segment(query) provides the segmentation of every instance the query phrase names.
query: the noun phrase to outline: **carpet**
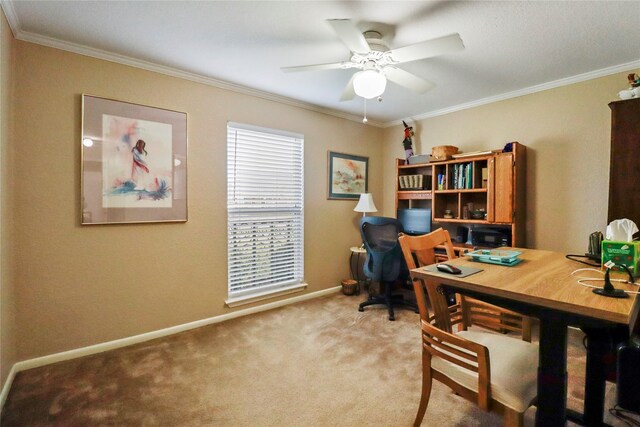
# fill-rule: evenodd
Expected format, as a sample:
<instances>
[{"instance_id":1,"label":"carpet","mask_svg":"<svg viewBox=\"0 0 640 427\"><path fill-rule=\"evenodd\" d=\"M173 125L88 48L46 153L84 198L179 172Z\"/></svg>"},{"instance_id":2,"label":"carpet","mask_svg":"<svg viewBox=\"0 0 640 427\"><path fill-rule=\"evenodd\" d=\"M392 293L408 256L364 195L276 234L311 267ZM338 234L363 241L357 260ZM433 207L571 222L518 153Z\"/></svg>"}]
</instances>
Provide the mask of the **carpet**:
<instances>
[{"instance_id":1,"label":"carpet","mask_svg":"<svg viewBox=\"0 0 640 427\"><path fill-rule=\"evenodd\" d=\"M403 309L396 310L396 322L388 322L386 309L373 305L360 314L356 305L366 297L336 294L196 329L124 348L24 371L17 374L3 410L0 424L4 426L93 425L242 426L411 426L418 408L421 382L420 334L417 314ZM500 416L485 412L453 393L439 382L435 382L423 426L493 426L503 424ZM581 331L570 330L568 359L569 373L568 406L581 411L585 362ZM615 402L615 388L607 384L607 409ZM536 408L530 408L525 415L525 425L533 426ZM605 420L614 425L624 425L607 413Z\"/></svg>"}]
</instances>

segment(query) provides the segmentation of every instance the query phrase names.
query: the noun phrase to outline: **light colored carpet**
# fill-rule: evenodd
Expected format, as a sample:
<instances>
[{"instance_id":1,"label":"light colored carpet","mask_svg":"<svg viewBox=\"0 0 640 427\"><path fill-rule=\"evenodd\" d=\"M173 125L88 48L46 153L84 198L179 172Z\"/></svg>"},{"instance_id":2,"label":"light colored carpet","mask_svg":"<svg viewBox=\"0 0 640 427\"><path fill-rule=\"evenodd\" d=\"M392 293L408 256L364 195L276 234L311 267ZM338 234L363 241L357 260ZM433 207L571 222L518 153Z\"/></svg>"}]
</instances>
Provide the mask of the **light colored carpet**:
<instances>
[{"instance_id":1,"label":"light colored carpet","mask_svg":"<svg viewBox=\"0 0 640 427\"><path fill-rule=\"evenodd\" d=\"M83 425L259 426L408 426L412 424L419 402L421 377L418 315L408 310L397 310L395 322L387 321L386 309L375 306L358 313L357 304L366 297L349 297L338 294L205 327L133 346L22 372L16 376L2 414L1 426ZM503 424L499 416L484 412L435 381L423 426L493 426ZM584 354L580 332L571 330L569 358L569 406L580 411L583 397ZM535 408L529 408L525 421L527 426L534 424ZM615 390L608 384L607 409L614 402ZM606 421L614 425L623 425L607 414Z\"/></svg>"}]
</instances>

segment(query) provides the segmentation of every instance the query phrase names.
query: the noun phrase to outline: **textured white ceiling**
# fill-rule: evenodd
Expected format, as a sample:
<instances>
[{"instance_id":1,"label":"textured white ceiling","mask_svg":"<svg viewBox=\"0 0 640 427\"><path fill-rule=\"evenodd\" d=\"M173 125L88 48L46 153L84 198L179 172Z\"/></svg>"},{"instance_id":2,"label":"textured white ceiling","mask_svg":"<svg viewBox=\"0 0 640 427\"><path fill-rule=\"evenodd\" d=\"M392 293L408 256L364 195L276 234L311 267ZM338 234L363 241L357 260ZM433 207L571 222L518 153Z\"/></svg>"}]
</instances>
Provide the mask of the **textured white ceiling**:
<instances>
[{"instance_id":1,"label":"textured white ceiling","mask_svg":"<svg viewBox=\"0 0 640 427\"><path fill-rule=\"evenodd\" d=\"M460 34L466 47L463 51L401 65L405 69L436 84L435 88L422 96L390 83L381 102L367 101L368 119L379 124L412 119L515 92L584 74L593 76L640 67L640 2L589 1L469 2L430 1L426 2L266 1L205 2L101 1L1 1L17 38L49 44L63 43L72 50L87 47L133 58L292 99L337 112L361 116L363 109L362 97L345 103L337 100L354 70L334 70L284 74L279 67L349 60L350 53L328 25L326 19L349 18L362 30L374 29L382 32L391 49L456 32ZM621 80L620 89L625 88L626 82Z\"/></svg>"}]
</instances>

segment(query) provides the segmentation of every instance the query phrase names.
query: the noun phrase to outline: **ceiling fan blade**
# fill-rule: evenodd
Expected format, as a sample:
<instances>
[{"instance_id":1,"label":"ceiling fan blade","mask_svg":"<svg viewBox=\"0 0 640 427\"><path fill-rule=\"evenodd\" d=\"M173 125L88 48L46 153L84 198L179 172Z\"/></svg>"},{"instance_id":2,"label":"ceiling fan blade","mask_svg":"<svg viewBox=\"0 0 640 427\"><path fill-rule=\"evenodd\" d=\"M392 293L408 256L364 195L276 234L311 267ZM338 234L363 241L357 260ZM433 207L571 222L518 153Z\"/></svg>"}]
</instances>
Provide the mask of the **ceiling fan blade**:
<instances>
[{"instance_id":1,"label":"ceiling fan blade","mask_svg":"<svg viewBox=\"0 0 640 427\"><path fill-rule=\"evenodd\" d=\"M347 67L344 65L349 63L347 62L336 62L338 63L333 63L319 64L299 66L281 67L282 72L295 72L306 71L321 70L342 69Z\"/></svg>"},{"instance_id":2,"label":"ceiling fan blade","mask_svg":"<svg viewBox=\"0 0 640 427\"><path fill-rule=\"evenodd\" d=\"M436 86L433 83L423 79L411 73L396 67L389 66L384 68L384 73L389 81L422 94Z\"/></svg>"},{"instance_id":3,"label":"ceiling fan blade","mask_svg":"<svg viewBox=\"0 0 640 427\"><path fill-rule=\"evenodd\" d=\"M350 101L356 96L354 87L353 83L356 75L358 73L354 73L350 79L343 92L340 98L340 101Z\"/></svg>"},{"instance_id":4,"label":"ceiling fan blade","mask_svg":"<svg viewBox=\"0 0 640 427\"><path fill-rule=\"evenodd\" d=\"M459 33L425 41L389 51L393 59L401 63L413 61L427 58L464 49L464 45Z\"/></svg>"},{"instance_id":5,"label":"ceiling fan blade","mask_svg":"<svg viewBox=\"0 0 640 427\"><path fill-rule=\"evenodd\" d=\"M351 52L363 53L367 53L371 50L363 35L351 21L347 19L330 19L328 21L338 36Z\"/></svg>"}]
</instances>

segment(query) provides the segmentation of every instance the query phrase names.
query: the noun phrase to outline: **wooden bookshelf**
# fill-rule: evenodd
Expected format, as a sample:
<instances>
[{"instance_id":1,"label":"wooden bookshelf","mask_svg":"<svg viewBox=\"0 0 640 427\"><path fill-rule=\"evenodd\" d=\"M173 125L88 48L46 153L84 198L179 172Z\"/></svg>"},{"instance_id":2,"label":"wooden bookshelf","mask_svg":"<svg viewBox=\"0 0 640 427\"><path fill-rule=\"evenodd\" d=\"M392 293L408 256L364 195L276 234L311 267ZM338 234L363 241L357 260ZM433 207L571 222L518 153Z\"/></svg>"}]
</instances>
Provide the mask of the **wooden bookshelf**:
<instances>
[{"instance_id":1,"label":"wooden bookshelf","mask_svg":"<svg viewBox=\"0 0 640 427\"><path fill-rule=\"evenodd\" d=\"M514 141L511 152L489 152L482 155L463 157L445 161L422 164L408 164L402 159L396 159L396 191L395 210L411 208L431 208L433 229L440 227L449 229L456 250L460 253L473 247L462 242L455 243L458 225L472 229L483 228L497 229L511 235L511 246L526 247L525 230L525 185L526 147ZM418 181L410 176L422 175L423 188L402 188ZM473 218L468 208L472 204L473 211L485 211L482 218ZM445 211L451 211L451 217L445 218Z\"/></svg>"}]
</instances>

